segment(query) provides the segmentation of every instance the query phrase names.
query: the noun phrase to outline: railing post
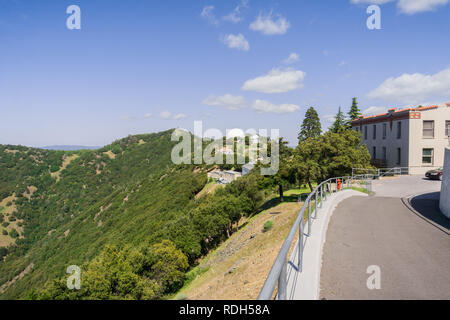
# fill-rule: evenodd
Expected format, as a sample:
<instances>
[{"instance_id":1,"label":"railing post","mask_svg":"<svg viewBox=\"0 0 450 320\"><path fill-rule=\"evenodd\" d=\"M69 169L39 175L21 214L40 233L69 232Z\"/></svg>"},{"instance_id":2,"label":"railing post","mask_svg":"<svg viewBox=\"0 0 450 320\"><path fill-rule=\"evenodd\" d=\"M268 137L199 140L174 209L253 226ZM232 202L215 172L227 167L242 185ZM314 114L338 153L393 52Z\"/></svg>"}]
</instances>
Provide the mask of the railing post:
<instances>
[{"instance_id":1,"label":"railing post","mask_svg":"<svg viewBox=\"0 0 450 320\"><path fill-rule=\"evenodd\" d=\"M298 268L299 272L302 272L303 252L303 245L304 227L304 220L302 219L300 223L299 232L299 242L298 261Z\"/></svg>"},{"instance_id":2,"label":"railing post","mask_svg":"<svg viewBox=\"0 0 450 320\"><path fill-rule=\"evenodd\" d=\"M278 281L278 300L286 300L287 286L287 264L284 260L280 275Z\"/></svg>"},{"instance_id":3,"label":"railing post","mask_svg":"<svg viewBox=\"0 0 450 320\"><path fill-rule=\"evenodd\" d=\"M323 206L323 199L324 201L323 196L323 183L320 187L320 208L324 207Z\"/></svg>"},{"instance_id":4,"label":"railing post","mask_svg":"<svg viewBox=\"0 0 450 320\"><path fill-rule=\"evenodd\" d=\"M308 209L308 238L311 234L311 197L309 198Z\"/></svg>"},{"instance_id":5,"label":"railing post","mask_svg":"<svg viewBox=\"0 0 450 320\"><path fill-rule=\"evenodd\" d=\"M314 195L315 202L314 207L314 219L318 218L317 217L318 201L317 193L318 194L317 190L316 189L316 193L315 191Z\"/></svg>"}]
</instances>

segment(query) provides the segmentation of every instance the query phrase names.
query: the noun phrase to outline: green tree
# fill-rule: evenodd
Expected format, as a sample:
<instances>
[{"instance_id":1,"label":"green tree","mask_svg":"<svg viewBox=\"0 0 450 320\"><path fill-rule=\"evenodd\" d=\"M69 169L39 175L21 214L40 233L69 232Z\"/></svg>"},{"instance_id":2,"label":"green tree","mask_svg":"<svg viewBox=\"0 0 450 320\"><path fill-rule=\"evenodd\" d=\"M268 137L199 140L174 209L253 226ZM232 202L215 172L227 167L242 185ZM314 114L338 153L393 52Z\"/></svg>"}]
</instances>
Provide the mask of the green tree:
<instances>
[{"instance_id":1,"label":"green tree","mask_svg":"<svg viewBox=\"0 0 450 320\"><path fill-rule=\"evenodd\" d=\"M357 119L358 119L361 114L361 112L358 106L357 98L355 96L352 101L352 105L350 110L348 114L350 121Z\"/></svg>"},{"instance_id":2,"label":"green tree","mask_svg":"<svg viewBox=\"0 0 450 320\"><path fill-rule=\"evenodd\" d=\"M299 185L300 190L303 183L307 183L311 191L313 190L312 186L312 182L316 181L321 179L323 175L323 171L321 166L323 145L323 135L314 139L308 139L304 141L298 145L295 151L294 163L297 177Z\"/></svg>"},{"instance_id":3,"label":"green tree","mask_svg":"<svg viewBox=\"0 0 450 320\"><path fill-rule=\"evenodd\" d=\"M322 136L321 153L319 164L321 168L323 177L326 178L348 175L352 173L352 168L356 167L361 168L371 168L370 161L371 158L366 145L361 144L361 137L359 133L353 130L343 130L337 133L331 132L326 133Z\"/></svg>"},{"instance_id":4,"label":"green tree","mask_svg":"<svg viewBox=\"0 0 450 320\"><path fill-rule=\"evenodd\" d=\"M278 160L278 171L275 175L269 176L269 180L278 187L279 194L280 198L280 202L284 202L284 192L283 185L295 183L295 168L293 165L293 150L288 146L288 142L283 139L283 137L280 137L278 142L279 152L279 159L274 160L276 161Z\"/></svg>"},{"instance_id":5,"label":"green tree","mask_svg":"<svg viewBox=\"0 0 450 320\"><path fill-rule=\"evenodd\" d=\"M297 146L295 153L294 162L299 182L307 182L312 191L312 181L322 181L332 177L350 175L353 167L367 168L371 168L370 161L370 155L366 146L361 144L361 136L356 131L350 130L342 130L337 133L329 131L315 139L308 139Z\"/></svg>"},{"instance_id":6,"label":"green tree","mask_svg":"<svg viewBox=\"0 0 450 320\"><path fill-rule=\"evenodd\" d=\"M322 131L321 126L320 119L317 112L314 108L315 107L311 107L306 111L305 115L298 137L299 142L304 141L309 138L314 138L320 136L320 135Z\"/></svg>"},{"instance_id":7,"label":"green tree","mask_svg":"<svg viewBox=\"0 0 450 320\"><path fill-rule=\"evenodd\" d=\"M340 106L337 114L336 114L334 123L332 125L329 130L332 132L337 133L338 133L346 129L347 125L347 122L344 114L341 109L341 107Z\"/></svg>"},{"instance_id":8,"label":"green tree","mask_svg":"<svg viewBox=\"0 0 450 320\"><path fill-rule=\"evenodd\" d=\"M151 267L143 274L148 275L150 279L155 279L160 286L164 289L164 293L171 292L181 288L185 277L185 273L189 266L187 257L179 250L175 246L170 240L164 240L160 243L156 244L151 247L150 252L145 256L148 256L147 265Z\"/></svg>"}]
</instances>

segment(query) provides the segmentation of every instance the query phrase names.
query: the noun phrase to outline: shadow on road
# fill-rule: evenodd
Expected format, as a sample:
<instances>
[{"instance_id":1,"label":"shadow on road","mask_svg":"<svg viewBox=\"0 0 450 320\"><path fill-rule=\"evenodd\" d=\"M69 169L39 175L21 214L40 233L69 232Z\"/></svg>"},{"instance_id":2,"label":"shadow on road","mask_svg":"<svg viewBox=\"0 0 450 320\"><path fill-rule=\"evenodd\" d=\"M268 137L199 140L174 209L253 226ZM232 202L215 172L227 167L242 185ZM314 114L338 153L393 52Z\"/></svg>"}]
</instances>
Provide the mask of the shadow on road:
<instances>
[{"instance_id":1,"label":"shadow on road","mask_svg":"<svg viewBox=\"0 0 450 320\"><path fill-rule=\"evenodd\" d=\"M405 199L402 199L409 209L419 216L426 219L429 222L443 231L450 235L450 220L442 214L439 208L439 202L440 192L432 192L413 197L405 201Z\"/></svg>"}]
</instances>

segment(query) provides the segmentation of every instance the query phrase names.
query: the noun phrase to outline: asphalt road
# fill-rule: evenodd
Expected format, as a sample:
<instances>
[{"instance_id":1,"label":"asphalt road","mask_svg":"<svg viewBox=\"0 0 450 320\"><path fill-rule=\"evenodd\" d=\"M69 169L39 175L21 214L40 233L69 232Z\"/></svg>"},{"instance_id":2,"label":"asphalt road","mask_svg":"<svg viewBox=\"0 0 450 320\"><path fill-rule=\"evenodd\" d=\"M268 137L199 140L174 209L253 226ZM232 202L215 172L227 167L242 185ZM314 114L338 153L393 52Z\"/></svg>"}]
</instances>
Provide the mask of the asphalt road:
<instances>
[{"instance_id":1,"label":"asphalt road","mask_svg":"<svg viewBox=\"0 0 450 320\"><path fill-rule=\"evenodd\" d=\"M375 196L365 197L356 196L348 199L339 204L332 216L328 228L326 242L324 248L321 275L321 289L320 298L325 299L450 299L450 219L445 218L438 210L438 198L441 182L424 180L418 176L408 176L400 178L374 182ZM366 283L371 274L366 273L369 266L380 266L380 289L369 290Z\"/></svg>"}]
</instances>

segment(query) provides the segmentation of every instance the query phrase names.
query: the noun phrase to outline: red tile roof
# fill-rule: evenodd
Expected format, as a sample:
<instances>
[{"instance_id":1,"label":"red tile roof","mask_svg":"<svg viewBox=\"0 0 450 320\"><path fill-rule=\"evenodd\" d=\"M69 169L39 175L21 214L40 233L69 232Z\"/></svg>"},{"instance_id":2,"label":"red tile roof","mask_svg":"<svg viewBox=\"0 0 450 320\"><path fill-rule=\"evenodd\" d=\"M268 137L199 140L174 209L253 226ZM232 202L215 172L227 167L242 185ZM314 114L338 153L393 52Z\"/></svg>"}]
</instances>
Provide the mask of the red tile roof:
<instances>
[{"instance_id":1,"label":"red tile roof","mask_svg":"<svg viewBox=\"0 0 450 320\"><path fill-rule=\"evenodd\" d=\"M360 116L360 118L352 121L357 121L363 119L370 119L389 115L390 113L394 113L396 114L408 111L425 111L437 108L440 106L436 105L433 105L431 106L420 107L412 108L406 108L398 110L395 108L388 109L388 111L389 112L371 116ZM445 104L447 105L446 106L450 107L450 102Z\"/></svg>"}]
</instances>

